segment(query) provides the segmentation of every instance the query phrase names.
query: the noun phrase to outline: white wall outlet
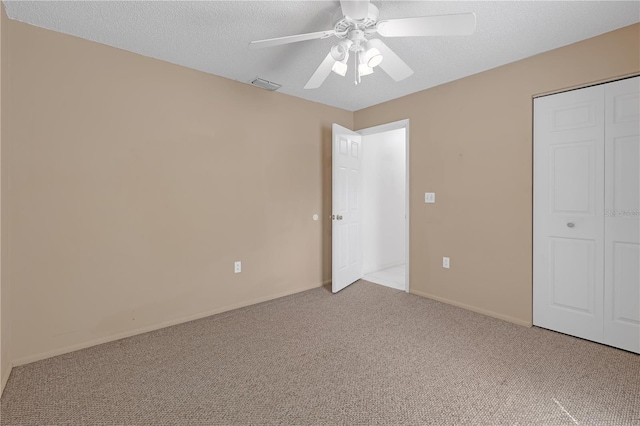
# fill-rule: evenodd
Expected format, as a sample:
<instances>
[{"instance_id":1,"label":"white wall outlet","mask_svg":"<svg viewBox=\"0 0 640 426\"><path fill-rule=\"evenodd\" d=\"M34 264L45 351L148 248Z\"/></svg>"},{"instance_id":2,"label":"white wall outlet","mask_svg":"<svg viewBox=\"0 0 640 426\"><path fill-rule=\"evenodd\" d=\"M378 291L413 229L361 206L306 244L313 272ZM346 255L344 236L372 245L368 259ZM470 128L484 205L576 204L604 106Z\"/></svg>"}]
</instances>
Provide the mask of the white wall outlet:
<instances>
[{"instance_id":1,"label":"white wall outlet","mask_svg":"<svg viewBox=\"0 0 640 426\"><path fill-rule=\"evenodd\" d=\"M241 271L241 261L236 261L234 264L234 273L240 273Z\"/></svg>"},{"instance_id":2,"label":"white wall outlet","mask_svg":"<svg viewBox=\"0 0 640 426\"><path fill-rule=\"evenodd\" d=\"M449 257L443 257L443 259L442 264L443 268L449 269L450 267L450 261Z\"/></svg>"},{"instance_id":3,"label":"white wall outlet","mask_svg":"<svg viewBox=\"0 0 640 426\"><path fill-rule=\"evenodd\" d=\"M425 203L435 203L435 193L425 193Z\"/></svg>"}]
</instances>

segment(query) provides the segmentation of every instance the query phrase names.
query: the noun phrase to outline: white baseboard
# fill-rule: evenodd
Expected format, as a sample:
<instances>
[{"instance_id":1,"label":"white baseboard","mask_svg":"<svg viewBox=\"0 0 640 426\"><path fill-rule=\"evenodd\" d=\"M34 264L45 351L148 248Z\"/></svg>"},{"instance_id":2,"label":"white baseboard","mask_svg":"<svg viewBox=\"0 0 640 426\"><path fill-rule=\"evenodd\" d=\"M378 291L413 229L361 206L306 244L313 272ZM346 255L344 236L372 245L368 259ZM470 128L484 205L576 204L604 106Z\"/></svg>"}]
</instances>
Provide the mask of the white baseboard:
<instances>
[{"instance_id":1,"label":"white baseboard","mask_svg":"<svg viewBox=\"0 0 640 426\"><path fill-rule=\"evenodd\" d=\"M0 384L0 397L2 396L12 370L13 366L11 362L9 362L7 367L7 371L3 371L2 374L2 380Z\"/></svg>"},{"instance_id":2,"label":"white baseboard","mask_svg":"<svg viewBox=\"0 0 640 426\"><path fill-rule=\"evenodd\" d=\"M410 293L423 297L431 299L465 309L488 316L527 327L532 327L532 322L523 320L506 315L481 308L459 302L427 293L414 290L410 290Z\"/></svg>"},{"instance_id":3,"label":"white baseboard","mask_svg":"<svg viewBox=\"0 0 640 426\"><path fill-rule=\"evenodd\" d=\"M320 287L318 284L312 286L291 290L273 295L258 298L247 301L229 305L219 308L184 317L137 329L100 338L54 350L28 356L13 360L12 366L19 366L83 349L109 342L114 341L144 333L192 321L213 315L256 304Z\"/></svg>"}]
</instances>

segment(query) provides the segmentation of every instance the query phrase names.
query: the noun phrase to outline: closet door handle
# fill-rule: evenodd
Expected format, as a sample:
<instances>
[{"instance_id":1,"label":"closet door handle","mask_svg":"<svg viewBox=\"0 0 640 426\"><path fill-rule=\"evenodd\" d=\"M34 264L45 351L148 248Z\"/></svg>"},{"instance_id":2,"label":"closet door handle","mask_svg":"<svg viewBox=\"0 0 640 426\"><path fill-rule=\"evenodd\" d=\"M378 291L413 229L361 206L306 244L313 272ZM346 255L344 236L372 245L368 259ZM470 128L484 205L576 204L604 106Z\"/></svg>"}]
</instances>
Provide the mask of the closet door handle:
<instances>
[{"instance_id":1,"label":"closet door handle","mask_svg":"<svg viewBox=\"0 0 640 426\"><path fill-rule=\"evenodd\" d=\"M575 224L570 222L568 224L567 222L567 227L572 228L576 225Z\"/></svg>"}]
</instances>

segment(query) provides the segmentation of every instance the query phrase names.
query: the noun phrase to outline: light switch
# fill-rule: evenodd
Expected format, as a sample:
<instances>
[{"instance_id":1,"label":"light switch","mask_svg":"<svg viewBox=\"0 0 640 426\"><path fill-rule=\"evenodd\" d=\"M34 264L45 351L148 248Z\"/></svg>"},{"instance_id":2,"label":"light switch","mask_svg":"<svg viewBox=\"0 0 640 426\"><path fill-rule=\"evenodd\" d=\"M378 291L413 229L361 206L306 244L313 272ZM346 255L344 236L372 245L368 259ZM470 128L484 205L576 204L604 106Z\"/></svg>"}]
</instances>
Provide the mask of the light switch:
<instances>
[{"instance_id":1,"label":"light switch","mask_svg":"<svg viewBox=\"0 0 640 426\"><path fill-rule=\"evenodd\" d=\"M425 203L435 203L435 193L425 193Z\"/></svg>"}]
</instances>

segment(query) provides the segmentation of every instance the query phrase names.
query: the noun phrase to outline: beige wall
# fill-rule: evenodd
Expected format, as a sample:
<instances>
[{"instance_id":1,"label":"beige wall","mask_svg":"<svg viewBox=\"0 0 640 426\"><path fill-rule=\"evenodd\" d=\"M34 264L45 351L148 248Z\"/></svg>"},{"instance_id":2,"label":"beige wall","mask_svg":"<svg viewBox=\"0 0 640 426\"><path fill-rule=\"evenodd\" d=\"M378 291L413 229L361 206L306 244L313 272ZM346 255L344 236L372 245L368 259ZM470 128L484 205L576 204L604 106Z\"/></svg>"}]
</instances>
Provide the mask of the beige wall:
<instances>
[{"instance_id":1,"label":"beige wall","mask_svg":"<svg viewBox=\"0 0 640 426\"><path fill-rule=\"evenodd\" d=\"M323 188L327 188L331 122L353 127L353 113L257 88L9 20L10 98L10 127L7 141L11 184L3 214L9 215L13 320L12 357L16 365L91 344L319 286L328 278L326 220L312 221L313 213L328 218L330 206ZM243 261L243 273L233 274L233 261Z\"/></svg>"},{"instance_id":2,"label":"beige wall","mask_svg":"<svg viewBox=\"0 0 640 426\"><path fill-rule=\"evenodd\" d=\"M411 291L523 324L531 324L531 205L532 95L640 72L638 25L354 113L308 102L5 19L2 31L2 300L7 302L8 284L13 282L11 360L19 364L93 344L321 285L330 278L330 126L333 121L354 129L410 118L411 158ZM2 360L7 358L6 308L2 305ZM437 204L424 205L423 192L436 191ZM451 256L451 270L441 269L441 256ZM233 261L243 260L243 273L232 273ZM322 218L316 223L311 218L315 212Z\"/></svg>"},{"instance_id":3,"label":"beige wall","mask_svg":"<svg viewBox=\"0 0 640 426\"><path fill-rule=\"evenodd\" d=\"M356 112L354 125L359 129L406 118L410 118L410 144L411 292L451 303L525 325L532 323L532 96L539 94L592 83L640 72L640 25L635 25L418 93ZM436 205L424 204L424 192L436 192ZM446 270L441 267L443 255L451 257L451 269Z\"/></svg>"},{"instance_id":4,"label":"beige wall","mask_svg":"<svg viewBox=\"0 0 640 426\"><path fill-rule=\"evenodd\" d=\"M11 368L10 347L10 294L9 281L6 272L8 271L6 259L7 250L6 239L6 217L1 206L0 208L0 395L1 395L10 373ZM7 67L6 50L7 41L6 32L8 20L3 5L0 5L0 117L0 206L6 205L4 201L8 181L6 175L4 141L6 141L7 126L5 120L5 103L6 87L8 73L4 71Z\"/></svg>"}]
</instances>

